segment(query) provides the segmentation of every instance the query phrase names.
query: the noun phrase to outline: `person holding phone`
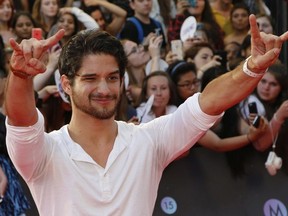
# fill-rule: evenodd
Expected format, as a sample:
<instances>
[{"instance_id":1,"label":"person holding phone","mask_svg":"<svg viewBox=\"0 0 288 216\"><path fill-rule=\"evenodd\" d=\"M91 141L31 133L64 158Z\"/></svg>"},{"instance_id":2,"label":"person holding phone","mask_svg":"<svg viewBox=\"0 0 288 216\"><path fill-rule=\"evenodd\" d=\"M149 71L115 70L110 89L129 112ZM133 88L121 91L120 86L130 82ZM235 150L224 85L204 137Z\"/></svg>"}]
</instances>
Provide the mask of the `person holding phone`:
<instances>
[{"instance_id":1,"label":"person holding phone","mask_svg":"<svg viewBox=\"0 0 288 216\"><path fill-rule=\"evenodd\" d=\"M153 0L146 1L138 0L130 0L130 6L134 12L134 16L128 18L118 37L123 40L124 39L132 41L145 47L149 47L150 39L153 37L161 35L162 37L162 41L161 45L162 53L166 53L167 45L164 32L161 23L155 19L151 18L150 15L153 5Z\"/></svg>"},{"instance_id":2,"label":"person holding phone","mask_svg":"<svg viewBox=\"0 0 288 216\"><path fill-rule=\"evenodd\" d=\"M277 62L270 66L266 74L262 78L255 89L253 93L239 104L239 109L244 119L249 123L249 117L251 112L256 112L255 107L256 105L257 109L257 115L266 117L270 123L271 131L267 131L267 134L258 142L257 146L262 149L268 149L271 145L271 140L276 140L276 144L280 150L283 146L287 144L282 140L288 140L287 134L285 131L286 126L286 122L288 115L288 110L286 110L287 104L288 104L287 99L287 82L288 84L287 68L282 64ZM284 155L278 149L280 155ZM254 120L250 119L250 122Z\"/></svg>"},{"instance_id":3,"label":"person holding phone","mask_svg":"<svg viewBox=\"0 0 288 216\"><path fill-rule=\"evenodd\" d=\"M184 152L191 148L197 141L223 114L225 110L247 97L263 76L268 67L278 58L283 43L288 40L288 31L280 36L260 34L256 22L255 16L251 14L250 18L252 47L251 57L242 65L210 82L202 92L196 94L189 98L173 113L153 120L148 123L137 125L125 123L114 119L121 93L123 78L127 61L125 53L120 41L106 32L98 30L90 30L81 32L72 38L62 49L59 65L62 86L73 109L71 121L60 129L49 133L44 132L44 119L40 112L36 109L33 91L33 76L45 72L45 63L44 58L48 49L57 43L64 35L64 30L60 30L53 36L45 40L37 40L33 38L22 41L20 45L11 39L10 44L14 51L12 55L11 65L11 72L6 89L6 98L5 105L8 117L6 121L7 135L7 146L10 157L32 192L36 204L41 215L113 215L152 215L157 195L159 183L165 167Z\"/></svg>"},{"instance_id":4,"label":"person holding phone","mask_svg":"<svg viewBox=\"0 0 288 216\"><path fill-rule=\"evenodd\" d=\"M259 124L257 128L254 126L246 124L245 126L245 132L236 134L232 134L224 138L213 131L213 129L209 129L197 142L200 146L219 152L226 152L236 150L251 144L259 139L265 131L267 127L267 122L263 118L259 118ZM178 61L170 65L166 72L168 73L174 83L176 87L176 103L178 107L187 99L195 94L200 91L200 81L196 75L196 68L194 64L183 61ZM232 125L231 122L224 122L228 125L223 126L223 122L221 127L225 127L234 128L239 128L240 122L238 126L239 121L235 120ZM218 121L213 127L217 127Z\"/></svg>"},{"instance_id":5,"label":"person holding phone","mask_svg":"<svg viewBox=\"0 0 288 216\"><path fill-rule=\"evenodd\" d=\"M208 43L204 42L200 43L198 43L191 47L185 51L184 58L187 62L191 62L195 64L197 72L197 77L200 81L205 72L209 69L215 67L220 67L221 65L222 58L221 56L216 54L214 56L214 50L212 46ZM227 67L223 67L224 70L227 71Z\"/></svg>"},{"instance_id":6,"label":"person holding phone","mask_svg":"<svg viewBox=\"0 0 288 216\"><path fill-rule=\"evenodd\" d=\"M202 23L205 27L207 29L209 41L215 50L222 50L224 47L224 43L223 41L224 37L224 33L218 24L215 20L211 9L209 0L199 0L190 2L186 0L177 0L177 13L174 19L171 19L169 25L167 34L169 43L173 40L180 39L180 32L182 25L186 19L190 16L194 16L197 22L198 23Z\"/></svg>"}]
</instances>

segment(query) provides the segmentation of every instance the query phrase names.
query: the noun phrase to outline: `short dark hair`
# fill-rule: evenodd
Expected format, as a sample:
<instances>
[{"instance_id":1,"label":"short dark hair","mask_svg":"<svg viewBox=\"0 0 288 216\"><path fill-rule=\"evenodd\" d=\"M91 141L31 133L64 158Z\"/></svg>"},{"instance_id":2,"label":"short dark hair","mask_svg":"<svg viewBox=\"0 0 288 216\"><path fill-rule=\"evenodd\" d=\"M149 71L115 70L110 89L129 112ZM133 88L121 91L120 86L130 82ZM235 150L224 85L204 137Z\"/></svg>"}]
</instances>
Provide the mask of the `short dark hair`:
<instances>
[{"instance_id":1,"label":"short dark hair","mask_svg":"<svg viewBox=\"0 0 288 216\"><path fill-rule=\"evenodd\" d=\"M170 76L172 80L175 84L176 86L179 81L181 76L187 73L193 72L196 76L197 72L197 71L194 63L188 62L182 60L178 60L171 64L170 64L166 71Z\"/></svg>"},{"instance_id":2,"label":"short dark hair","mask_svg":"<svg viewBox=\"0 0 288 216\"><path fill-rule=\"evenodd\" d=\"M15 13L11 22L11 26L13 30L14 29L16 28L16 23L18 20L20 16L24 16L28 18L29 18L33 25L33 27L38 27L34 19L31 14L32 13L30 13L26 11L19 11Z\"/></svg>"},{"instance_id":3,"label":"short dark hair","mask_svg":"<svg viewBox=\"0 0 288 216\"><path fill-rule=\"evenodd\" d=\"M92 54L103 54L112 55L116 60L118 64L121 79L124 75L127 63L127 59L125 54L124 49L120 41L115 37L104 31L96 29L91 30L85 30L81 31L75 35L66 43L62 49L59 59L58 65L59 67L59 71L61 75L66 75L72 83L76 74L80 69L82 65L83 59L86 56Z\"/></svg>"}]
</instances>

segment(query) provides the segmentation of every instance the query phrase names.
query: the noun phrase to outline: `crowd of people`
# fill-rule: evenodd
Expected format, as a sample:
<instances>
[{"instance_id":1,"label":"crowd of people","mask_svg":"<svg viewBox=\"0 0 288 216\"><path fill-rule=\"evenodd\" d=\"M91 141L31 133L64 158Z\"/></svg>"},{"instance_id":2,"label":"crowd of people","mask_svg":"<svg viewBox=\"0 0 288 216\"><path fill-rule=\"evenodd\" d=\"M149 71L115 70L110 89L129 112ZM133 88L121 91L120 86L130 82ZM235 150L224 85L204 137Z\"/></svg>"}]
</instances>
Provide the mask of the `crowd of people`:
<instances>
[{"instance_id":1,"label":"crowd of people","mask_svg":"<svg viewBox=\"0 0 288 216\"><path fill-rule=\"evenodd\" d=\"M280 36L274 36L273 19L265 1L199 0L132 0L118 1L96 0L71 1L51 0L22 1L0 0L1 67L0 72L1 141L0 148L0 215L24 215L30 205L19 183L18 171L28 185L41 215L68 215L72 214L87 215L96 211L98 215L140 215L152 215L161 174L167 165L177 158L185 157L193 147L203 147L216 151L237 154L244 148L256 150L266 158L271 150L283 159L283 170L288 173L288 70L279 58L282 44L288 39L287 31ZM228 161L234 175L243 174L241 166L234 166L239 157ZM185 21L193 16L196 23L188 23L190 33L188 37L183 36ZM256 103L257 110L253 112L249 109L250 103ZM137 193L146 186L147 191L141 198ZM79 193L83 199L83 204L73 196ZM252 124L258 115L260 120L258 125ZM35 31L41 32L40 39L34 36ZM175 52L173 42L180 44ZM177 127L184 130L176 134ZM145 170L138 167L145 166Z\"/></svg>"}]
</instances>

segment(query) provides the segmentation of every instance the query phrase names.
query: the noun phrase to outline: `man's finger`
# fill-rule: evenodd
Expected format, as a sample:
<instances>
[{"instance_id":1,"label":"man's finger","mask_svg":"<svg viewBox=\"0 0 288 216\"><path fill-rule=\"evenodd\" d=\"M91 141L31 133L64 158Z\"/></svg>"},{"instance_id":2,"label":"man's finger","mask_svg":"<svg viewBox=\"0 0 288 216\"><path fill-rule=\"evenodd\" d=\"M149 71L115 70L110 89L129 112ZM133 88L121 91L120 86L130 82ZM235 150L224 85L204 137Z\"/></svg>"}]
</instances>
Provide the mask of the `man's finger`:
<instances>
[{"instance_id":1,"label":"man's finger","mask_svg":"<svg viewBox=\"0 0 288 216\"><path fill-rule=\"evenodd\" d=\"M21 52L22 51L19 44L16 42L14 38L10 38L9 42L12 49L16 51Z\"/></svg>"},{"instance_id":2,"label":"man's finger","mask_svg":"<svg viewBox=\"0 0 288 216\"><path fill-rule=\"evenodd\" d=\"M287 41L288 39L288 31L284 33L280 36L280 37L283 42Z\"/></svg>"},{"instance_id":3,"label":"man's finger","mask_svg":"<svg viewBox=\"0 0 288 216\"><path fill-rule=\"evenodd\" d=\"M251 36L252 39L260 38L260 32L258 28L257 21L256 23L256 18L254 14L251 14L249 17L250 28Z\"/></svg>"},{"instance_id":4,"label":"man's finger","mask_svg":"<svg viewBox=\"0 0 288 216\"><path fill-rule=\"evenodd\" d=\"M264 68L270 67L268 66L272 64L277 60L280 53L280 49L278 48L274 48L270 50L265 53L262 57L262 61L258 63Z\"/></svg>"},{"instance_id":5,"label":"man's finger","mask_svg":"<svg viewBox=\"0 0 288 216\"><path fill-rule=\"evenodd\" d=\"M66 30L62 29L60 30L55 34L49 38L45 40L44 45L45 50L46 50L58 43L62 38L64 36L65 32L65 31Z\"/></svg>"}]
</instances>

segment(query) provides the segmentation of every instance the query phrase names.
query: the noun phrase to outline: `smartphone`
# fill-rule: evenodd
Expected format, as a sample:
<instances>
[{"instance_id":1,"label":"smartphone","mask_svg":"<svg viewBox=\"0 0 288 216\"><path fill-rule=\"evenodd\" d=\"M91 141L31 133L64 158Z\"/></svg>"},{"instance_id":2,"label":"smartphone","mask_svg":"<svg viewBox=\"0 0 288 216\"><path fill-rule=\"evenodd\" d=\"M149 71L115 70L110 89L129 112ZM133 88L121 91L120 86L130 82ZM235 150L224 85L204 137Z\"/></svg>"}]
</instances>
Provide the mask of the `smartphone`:
<instances>
[{"instance_id":1,"label":"smartphone","mask_svg":"<svg viewBox=\"0 0 288 216\"><path fill-rule=\"evenodd\" d=\"M252 102L248 104L249 113L253 113L258 114L258 111L256 102Z\"/></svg>"},{"instance_id":2,"label":"smartphone","mask_svg":"<svg viewBox=\"0 0 288 216\"><path fill-rule=\"evenodd\" d=\"M256 128L258 128L260 124L261 117L258 115L254 118L252 125Z\"/></svg>"},{"instance_id":3,"label":"smartphone","mask_svg":"<svg viewBox=\"0 0 288 216\"><path fill-rule=\"evenodd\" d=\"M171 43L171 49L172 53L177 55L177 59L179 60L183 60L183 48L182 41L180 40L172 40Z\"/></svg>"},{"instance_id":4,"label":"smartphone","mask_svg":"<svg viewBox=\"0 0 288 216\"><path fill-rule=\"evenodd\" d=\"M160 31L162 30L160 28L156 28L155 31L155 33L157 37L161 35Z\"/></svg>"},{"instance_id":5,"label":"smartphone","mask_svg":"<svg viewBox=\"0 0 288 216\"><path fill-rule=\"evenodd\" d=\"M191 6L192 7L196 7L197 5L197 0L188 0L188 1Z\"/></svg>"},{"instance_id":6,"label":"smartphone","mask_svg":"<svg viewBox=\"0 0 288 216\"><path fill-rule=\"evenodd\" d=\"M215 52L215 55L217 55L221 57L220 63L221 61L221 67L225 68L226 70L227 68L227 52L222 50L219 50Z\"/></svg>"},{"instance_id":7,"label":"smartphone","mask_svg":"<svg viewBox=\"0 0 288 216\"><path fill-rule=\"evenodd\" d=\"M42 29L40 28L32 28L32 38L36 38L38 40L42 40Z\"/></svg>"}]
</instances>

